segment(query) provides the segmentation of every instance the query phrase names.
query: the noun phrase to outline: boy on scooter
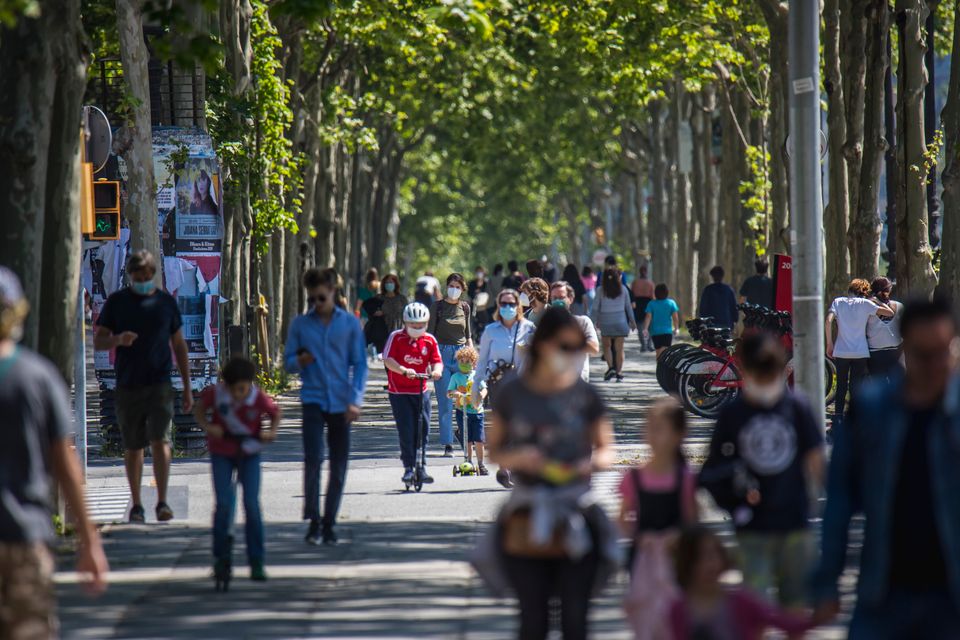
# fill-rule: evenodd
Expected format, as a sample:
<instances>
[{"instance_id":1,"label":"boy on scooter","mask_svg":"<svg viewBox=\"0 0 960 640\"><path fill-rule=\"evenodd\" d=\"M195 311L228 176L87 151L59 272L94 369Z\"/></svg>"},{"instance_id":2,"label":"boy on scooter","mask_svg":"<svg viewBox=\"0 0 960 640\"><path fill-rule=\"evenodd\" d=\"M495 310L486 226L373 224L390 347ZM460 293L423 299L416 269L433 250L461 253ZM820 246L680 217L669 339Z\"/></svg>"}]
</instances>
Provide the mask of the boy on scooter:
<instances>
[{"instance_id":1,"label":"boy on scooter","mask_svg":"<svg viewBox=\"0 0 960 640\"><path fill-rule=\"evenodd\" d=\"M218 588L227 588L232 571L231 555L233 519L235 508L237 482L243 486L246 546L251 580L262 581L267 579L264 567L264 533L259 499L261 450L264 443L275 440L282 413L272 398L254 384L256 369L253 362L236 356L222 368L220 384L209 386L202 391L194 409L194 416L207 435L216 500L213 535L214 570ZM263 417L270 417L270 427L262 429Z\"/></svg>"},{"instance_id":2,"label":"boy on scooter","mask_svg":"<svg viewBox=\"0 0 960 640\"><path fill-rule=\"evenodd\" d=\"M431 394L423 376L427 375L434 380L440 379L443 369L442 361L436 339L425 330L430 316L429 309L423 304L415 302L407 305L403 312L404 328L393 332L388 339L383 352L383 362L388 371L388 389L391 406L398 431L401 459L404 466L403 483L409 485L413 482L418 450L424 444L418 440L418 431L422 428L422 438L426 440L430 417L430 406ZM428 484L434 481L422 468L420 476L421 481Z\"/></svg>"}]
</instances>

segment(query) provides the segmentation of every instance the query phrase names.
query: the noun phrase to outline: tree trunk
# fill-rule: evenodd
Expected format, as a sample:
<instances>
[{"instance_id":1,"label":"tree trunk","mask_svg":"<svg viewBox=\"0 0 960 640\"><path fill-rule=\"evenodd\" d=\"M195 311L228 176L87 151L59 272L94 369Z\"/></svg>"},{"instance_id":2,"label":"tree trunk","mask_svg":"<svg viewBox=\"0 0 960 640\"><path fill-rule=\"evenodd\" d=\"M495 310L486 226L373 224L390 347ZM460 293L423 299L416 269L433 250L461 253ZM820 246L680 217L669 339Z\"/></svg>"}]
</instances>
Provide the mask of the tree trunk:
<instances>
[{"instance_id":1,"label":"tree trunk","mask_svg":"<svg viewBox=\"0 0 960 640\"><path fill-rule=\"evenodd\" d=\"M54 363L68 384L72 383L78 284L80 280L81 237L78 211L80 207L80 118L82 101L86 85L86 71L89 60L89 50L80 19L80 3L72 0L60 3L56 11L50 12L49 18L58 23L52 49L58 75L52 108L52 125L47 170L43 244L43 265L39 311L39 351Z\"/></svg>"},{"instance_id":2,"label":"tree trunk","mask_svg":"<svg viewBox=\"0 0 960 640\"><path fill-rule=\"evenodd\" d=\"M926 150L923 101L926 82L924 58L926 48L923 32L927 11L925 0L897 0L896 7L901 49L899 57L897 103L898 162L901 174L898 203L897 289L900 297L931 294L936 284L936 277L933 270L927 223L925 174L919 174L910 167L923 167Z\"/></svg>"},{"instance_id":3,"label":"tree trunk","mask_svg":"<svg viewBox=\"0 0 960 640\"><path fill-rule=\"evenodd\" d=\"M55 22L46 10L38 18L21 17L15 26L0 28L0 87L8 98L0 102L0 193L3 213L0 217L0 263L10 268L19 276L32 311L25 321L23 343L31 348L37 349L41 305L40 294L45 216L39 213L46 211L47 169L51 138L52 111L57 82L52 47L56 37Z\"/></svg>"},{"instance_id":4,"label":"tree trunk","mask_svg":"<svg viewBox=\"0 0 960 640\"><path fill-rule=\"evenodd\" d=\"M152 146L151 110L148 65L149 56L144 39L142 25L142 3L138 0L117 0L117 18L124 83L128 94L136 103L131 109L130 119L124 125L128 131L129 144L123 154L127 172L126 188L127 198L124 214L130 225L131 251L146 249L159 260L161 255L160 247ZM162 275L158 271L157 280Z\"/></svg>"},{"instance_id":5,"label":"tree trunk","mask_svg":"<svg viewBox=\"0 0 960 640\"><path fill-rule=\"evenodd\" d=\"M682 171L681 160L680 127L688 121L685 112L686 96L681 82L676 81L672 106L672 154L674 161L674 192L671 216L676 222L677 263L675 272L678 279L678 301L682 314L693 315L696 280L696 269L693 252L694 242L694 225L691 218L690 201L689 176Z\"/></svg>"},{"instance_id":6,"label":"tree trunk","mask_svg":"<svg viewBox=\"0 0 960 640\"><path fill-rule=\"evenodd\" d=\"M248 221L253 218L250 206L249 178L244 168L225 166L225 191L233 191L224 200L223 208L225 229L221 276L221 295L229 301L222 317L222 329L228 325L245 325L246 307L249 297L248 277L249 255ZM250 41L252 10L249 0L223 0L220 4L220 33L224 44L225 66L232 83L231 92L234 97L242 99L252 90L251 66L252 62L252 45ZM233 114L234 126L239 130L244 127L248 132L252 123L241 121L241 116L239 112Z\"/></svg>"},{"instance_id":7,"label":"tree trunk","mask_svg":"<svg viewBox=\"0 0 960 640\"><path fill-rule=\"evenodd\" d=\"M871 0L843 0L843 10L841 14L841 27L843 34L840 57L846 125L846 138L843 151L847 163L848 183L849 215L854 216L859 208L859 188L862 157L866 65L865 45L866 31L866 7Z\"/></svg>"},{"instance_id":8,"label":"tree trunk","mask_svg":"<svg viewBox=\"0 0 960 640\"><path fill-rule=\"evenodd\" d=\"M712 159L713 114L716 107L715 87L711 84L706 86L701 96L701 104L694 112L691 120L694 130L694 174L693 178L694 196L694 205L700 228L697 245L698 261L697 284L707 283L707 272L717 261L717 253L720 223L718 218L716 173Z\"/></svg>"},{"instance_id":9,"label":"tree trunk","mask_svg":"<svg viewBox=\"0 0 960 640\"><path fill-rule=\"evenodd\" d=\"M667 226L664 208L665 196L666 168L664 158L662 104L658 101L650 104L651 172L651 201L649 211L649 235L653 266L653 277L659 282L665 282L671 279L671 274L668 269Z\"/></svg>"},{"instance_id":10,"label":"tree trunk","mask_svg":"<svg viewBox=\"0 0 960 640\"><path fill-rule=\"evenodd\" d=\"M866 76L863 151L858 198L859 208L853 215L848 233L848 243L851 248L851 260L853 272L863 277L871 277L879 272L881 226L878 211L881 168L887 144L884 133L884 88L886 68L888 64L886 40L889 36L889 13L886 0L872 0L867 9L868 38L866 51L868 60Z\"/></svg>"},{"instance_id":11,"label":"tree trunk","mask_svg":"<svg viewBox=\"0 0 960 640\"><path fill-rule=\"evenodd\" d=\"M936 15L938 0L928 0L928 16L925 27L926 44L927 48L924 60L927 73L927 83L924 96L925 138L928 147L934 143L934 138L938 128L936 105L935 51ZM935 250L940 247L941 239L941 214L937 186L938 172L935 163L928 172L927 183L928 230L931 249Z\"/></svg>"},{"instance_id":12,"label":"tree trunk","mask_svg":"<svg viewBox=\"0 0 960 640\"><path fill-rule=\"evenodd\" d=\"M788 254L790 250L789 227L789 195L788 162L784 152L788 132L789 100L788 88L789 76L786 56L780 47L768 46L770 111L768 122L769 138L767 148L770 154L769 176L771 184L770 195L772 215L766 250L769 255L780 253ZM785 6L779 2L760 2L772 43L787 43L788 13Z\"/></svg>"},{"instance_id":13,"label":"tree trunk","mask_svg":"<svg viewBox=\"0 0 960 640\"><path fill-rule=\"evenodd\" d=\"M841 37L839 0L826 0L824 7L824 49L825 83L828 105L829 201L824 211L824 232L826 248L826 295L829 300L847 290L849 279L849 268L847 238L849 214L849 197L848 166L844 153L846 130L844 84L841 80L840 45Z\"/></svg>"},{"instance_id":14,"label":"tree trunk","mask_svg":"<svg viewBox=\"0 0 960 640\"><path fill-rule=\"evenodd\" d=\"M943 224L942 247L938 293L948 295L954 300L960 300L960 56L953 56L951 62L947 100L941 117L945 138L945 162L941 178L943 187L942 200ZM956 4L954 10L953 51L960 52L960 4Z\"/></svg>"},{"instance_id":15,"label":"tree trunk","mask_svg":"<svg viewBox=\"0 0 960 640\"><path fill-rule=\"evenodd\" d=\"M888 143L885 160L886 210L885 223L887 230L886 247L887 275L891 280L895 278L896 272L896 243L897 231L896 226L899 170L897 162L896 123L893 83L892 56L892 40L888 35L887 40L887 58L891 61L887 68L885 76L885 94L884 105L885 127L885 136Z\"/></svg>"}]
</instances>

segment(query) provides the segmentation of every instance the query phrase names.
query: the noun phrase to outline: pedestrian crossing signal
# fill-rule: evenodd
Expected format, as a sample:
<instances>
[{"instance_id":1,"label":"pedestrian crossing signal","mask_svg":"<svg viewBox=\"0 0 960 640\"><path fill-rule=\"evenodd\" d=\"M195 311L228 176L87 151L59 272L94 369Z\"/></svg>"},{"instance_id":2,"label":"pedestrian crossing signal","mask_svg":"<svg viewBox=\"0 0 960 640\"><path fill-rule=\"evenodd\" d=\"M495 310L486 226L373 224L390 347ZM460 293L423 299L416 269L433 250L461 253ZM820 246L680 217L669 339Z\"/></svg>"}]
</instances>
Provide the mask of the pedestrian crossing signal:
<instances>
[{"instance_id":1,"label":"pedestrian crossing signal","mask_svg":"<svg viewBox=\"0 0 960 640\"><path fill-rule=\"evenodd\" d=\"M92 225L89 226L90 230L87 234L88 239L102 241L119 239L120 231L120 202L119 181L98 180L92 183L94 204Z\"/></svg>"}]
</instances>

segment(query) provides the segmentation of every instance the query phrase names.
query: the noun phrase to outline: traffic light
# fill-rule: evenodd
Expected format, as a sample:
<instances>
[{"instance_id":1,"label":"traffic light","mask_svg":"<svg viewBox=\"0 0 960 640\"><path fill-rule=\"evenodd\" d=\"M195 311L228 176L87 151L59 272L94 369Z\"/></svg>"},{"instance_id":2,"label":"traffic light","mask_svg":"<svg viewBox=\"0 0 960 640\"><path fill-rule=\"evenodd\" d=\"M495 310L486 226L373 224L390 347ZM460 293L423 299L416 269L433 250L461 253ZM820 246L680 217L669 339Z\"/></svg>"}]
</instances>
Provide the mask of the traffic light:
<instances>
[{"instance_id":1,"label":"traffic light","mask_svg":"<svg viewBox=\"0 0 960 640\"><path fill-rule=\"evenodd\" d=\"M99 180L92 183L93 195L93 211L92 228L87 234L89 240L115 240L120 238L120 194L118 181Z\"/></svg>"}]
</instances>

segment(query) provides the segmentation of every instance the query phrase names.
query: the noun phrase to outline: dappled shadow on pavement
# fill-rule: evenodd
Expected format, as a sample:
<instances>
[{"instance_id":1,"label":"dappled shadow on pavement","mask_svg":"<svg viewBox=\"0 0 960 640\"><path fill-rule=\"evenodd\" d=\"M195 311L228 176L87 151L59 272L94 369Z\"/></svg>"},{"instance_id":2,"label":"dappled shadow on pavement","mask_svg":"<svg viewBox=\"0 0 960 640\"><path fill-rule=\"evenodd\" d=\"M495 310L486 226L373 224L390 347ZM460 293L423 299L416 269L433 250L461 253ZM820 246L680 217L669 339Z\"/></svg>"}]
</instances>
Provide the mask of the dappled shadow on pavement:
<instances>
[{"instance_id":1,"label":"dappled shadow on pavement","mask_svg":"<svg viewBox=\"0 0 960 640\"><path fill-rule=\"evenodd\" d=\"M80 595L75 585L59 585L64 638L509 638L516 632L512 603L490 597L465 561L468 553L487 525L480 523L403 522L354 523L341 526L342 544L332 548L306 546L300 523L270 524L267 528L268 571L272 578L266 583L250 582L241 544L235 549L236 576L228 594L215 593L210 575L209 534L207 530L186 527L116 528L105 540L114 571L112 588L102 600L92 601ZM626 638L614 587L594 610L594 637Z\"/></svg>"}]
</instances>

